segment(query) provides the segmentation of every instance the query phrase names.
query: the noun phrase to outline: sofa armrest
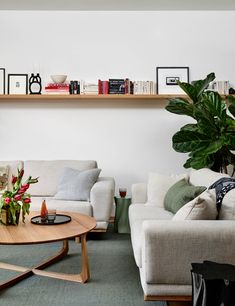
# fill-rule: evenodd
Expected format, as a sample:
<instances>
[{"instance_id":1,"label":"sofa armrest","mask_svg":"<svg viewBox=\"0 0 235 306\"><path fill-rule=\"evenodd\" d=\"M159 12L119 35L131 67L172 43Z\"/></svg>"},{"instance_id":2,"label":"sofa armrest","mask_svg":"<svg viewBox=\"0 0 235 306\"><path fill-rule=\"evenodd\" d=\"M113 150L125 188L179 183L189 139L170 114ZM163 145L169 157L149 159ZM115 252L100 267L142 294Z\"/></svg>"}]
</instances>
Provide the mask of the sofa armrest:
<instances>
[{"instance_id":1,"label":"sofa armrest","mask_svg":"<svg viewBox=\"0 0 235 306\"><path fill-rule=\"evenodd\" d=\"M146 203L147 199L147 184L145 183L137 183L132 185L132 203Z\"/></svg>"},{"instance_id":2,"label":"sofa armrest","mask_svg":"<svg viewBox=\"0 0 235 306\"><path fill-rule=\"evenodd\" d=\"M115 183L113 178L109 177L100 177L96 183L94 185L91 190L90 196L90 200L92 207L93 211L93 215L97 221L106 221L108 222L110 217L113 206L114 198Z\"/></svg>"},{"instance_id":3,"label":"sofa armrest","mask_svg":"<svg viewBox=\"0 0 235 306\"><path fill-rule=\"evenodd\" d=\"M190 271L192 262L201 262L205 260L209 260L224 263L235 264L235 222L232 220L214 221L195 221L148 220L143 222L142 266L146 283L163 284L191 284L191 275Z\"/></svg>"}]
</instances>

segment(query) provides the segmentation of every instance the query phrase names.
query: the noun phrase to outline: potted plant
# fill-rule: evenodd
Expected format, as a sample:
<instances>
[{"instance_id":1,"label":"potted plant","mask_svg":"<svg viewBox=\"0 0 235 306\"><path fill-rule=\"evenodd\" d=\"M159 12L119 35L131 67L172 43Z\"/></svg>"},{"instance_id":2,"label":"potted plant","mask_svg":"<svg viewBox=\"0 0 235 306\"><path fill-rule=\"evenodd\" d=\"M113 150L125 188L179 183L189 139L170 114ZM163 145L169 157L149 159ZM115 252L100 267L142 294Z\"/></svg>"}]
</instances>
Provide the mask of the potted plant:
<instances>
[{"instance_id":1,"label":"potted plant","mask_svg":"<svg viewBox=\"0 0 235 306\"><path fill-rule=\"evenodd\" d=\"M217 92L208 90L208 86L215 78L215 73L210 73L205 79L194 81L191 84L182 82L177 83L187 95L187 98L180 97L170 99L169 103L166 107L167 111L180 115L187 115L194 119L194 122L184 126L174 134L172 140L173 148L178 152L189 153L189 157L184 165L185 168L191 168L198 169L206 167L218 172L222 172L227 173L227 169L228 165L232 165L232 170L234 174L235 162L235 155L233 152L235 149L235 98L232 96L223 97ZM226 104L226 99L231 105Z\"/></svg>"},{"instance_id":2,"label":"potted plant","mask_svg":"<svg viewBox=\"0 0 235 306\"><path fill-rule=\"evenodd\" d=\"M29 210L31 201L31 197L29 193L26 192L30 186L30 184L37 183L39 178L32 178L30 175L28 178L23 184L22 180L24 173L23 167L20 171L18 168L18 176L12 176L12 181L11 179L12 186L11 190L6 190L3 194L0 200L0 204L1 220L3 224L8 225L14 225L18 224L20 212L22 212L22 221L25 222L25 214L29 214Z\"/></svg>"}]
</instances>

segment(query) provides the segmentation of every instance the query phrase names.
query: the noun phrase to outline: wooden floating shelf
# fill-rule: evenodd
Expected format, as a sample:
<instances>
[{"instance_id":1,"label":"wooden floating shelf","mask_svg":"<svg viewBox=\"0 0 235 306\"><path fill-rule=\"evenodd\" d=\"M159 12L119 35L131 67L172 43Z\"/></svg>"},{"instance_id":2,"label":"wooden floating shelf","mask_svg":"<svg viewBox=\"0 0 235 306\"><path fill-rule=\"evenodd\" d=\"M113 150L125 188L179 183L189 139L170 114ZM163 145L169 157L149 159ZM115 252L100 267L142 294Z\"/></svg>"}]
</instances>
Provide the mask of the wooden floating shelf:
<instances>
[{"instance_id":1,"label":"wooden floating shelf","mask_svg":"<svg viewBox=\"0 0 235 306\"><path fill-rule=\"evenodd\" d=\"M41 95L0 95L0 100L115 100L165 100L176 97L174 96L176 95L118 95L114 94L102 95L62 95L54 94L56 95L50 94L51 95L43 94ZM186 97L186 95L179 95L179 97Z\"/></svg>"}]
</instances>

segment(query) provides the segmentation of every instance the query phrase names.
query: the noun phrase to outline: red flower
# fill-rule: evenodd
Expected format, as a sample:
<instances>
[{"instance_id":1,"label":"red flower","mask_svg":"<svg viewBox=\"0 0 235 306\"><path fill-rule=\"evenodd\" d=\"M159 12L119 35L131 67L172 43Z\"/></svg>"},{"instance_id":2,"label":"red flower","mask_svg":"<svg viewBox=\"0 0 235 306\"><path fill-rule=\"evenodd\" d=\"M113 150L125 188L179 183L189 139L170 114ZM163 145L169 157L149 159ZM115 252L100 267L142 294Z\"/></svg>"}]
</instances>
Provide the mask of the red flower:
<instances>
[{"instance_id":1,"label":"red flower","mask_svg":"<svg viewBox=\"0 0 235 306\"><path fill-rule=\"evenodd\" d=\"M12 184L15 184L17 180L17 177L16 176L12 176Z\"/></svg>"},{"instance_id":2,"label":"red flower","mask_svg":"<svg viewBox=\"0 0 235 306\"><path fill-rule=\"evenodd\" d=\"M27 203L25 204L30 203L31 203L31 199L30 198L26 198L25 200L24 198L24 203Z\"/></svg>"},{"instance_id":3,"label":"red flower","mask_svg":"<svg viewBox=\"0 0 235 306\"><path fill-rule=\"evenodd\" d=\"M26 190L25 191L31 186L28 184L24 184L20 187Z\"/></svg>"},{"instance_id":4,"label":"red flower","mask_svg":"<svg viewBox=\"0 0 235 306\"><path fill-rule=\"evenodd\" d=\"M23 197L19 194L18 194L14 196L14 199L17 201L21 200L21 197Z\"/></svg>"},{"instance_id":5,"label":"red flower","mask_svg":"<svg viewBox=\"0 0 235 306\"><path fill-rule=\"evenodd\" d=\"M26 190L24 188L20 188L18 191L18 194L23 194Z\"/></svg>"},{"instance_id":6,"label":"red flower","mask_svg":"<svg viewBox=\"0 0 235 306\"><path fill-rule=\"evenodd\" d=\"M10 204L11 200L9 197L6 197L4 200L5 204Z\"/></svg>"}]
</instances>

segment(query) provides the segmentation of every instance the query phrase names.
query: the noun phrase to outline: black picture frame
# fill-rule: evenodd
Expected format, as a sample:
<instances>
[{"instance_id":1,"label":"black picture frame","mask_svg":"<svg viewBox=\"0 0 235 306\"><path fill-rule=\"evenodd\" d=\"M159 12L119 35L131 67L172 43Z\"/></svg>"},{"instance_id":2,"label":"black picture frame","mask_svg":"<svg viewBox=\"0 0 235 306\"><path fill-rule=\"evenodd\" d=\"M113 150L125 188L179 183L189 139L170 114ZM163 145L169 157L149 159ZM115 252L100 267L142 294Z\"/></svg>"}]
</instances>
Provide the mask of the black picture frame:
<instances>
[{"instance_id":1,"label":"black picture frame","mask_svg":"<svg viewBox=\"0 0 235 306\"><path fill-rule=\"evenodd\" d=\"M159 94L175 94L182 94L184 93L181 88L177 85L177 81L185 82L189 83L189 68L190 67L187 66L183 67L157 67L156 70L156 93Z\"/></svg>"},{"instance_id":2,"label":"black picture frame","mask_svg":"<svg viewBox=\"0 0 235 306\"><path fill-rule=\"evenodd\" d=\"M8 94L28 94L28 74L8 74Z\"/></svg>"},{"instance_id":3,"label":"black picture frame","mask_svg":"<svg viewBox=\"0 0 235 306\"><path fill-rule=\"evenodd\" d=\"M6 83L5 76L5 68L0 68L0 94L3 95L5 94L5 88L6 86L5 81Z\"/></svg>"}]
</instances>

